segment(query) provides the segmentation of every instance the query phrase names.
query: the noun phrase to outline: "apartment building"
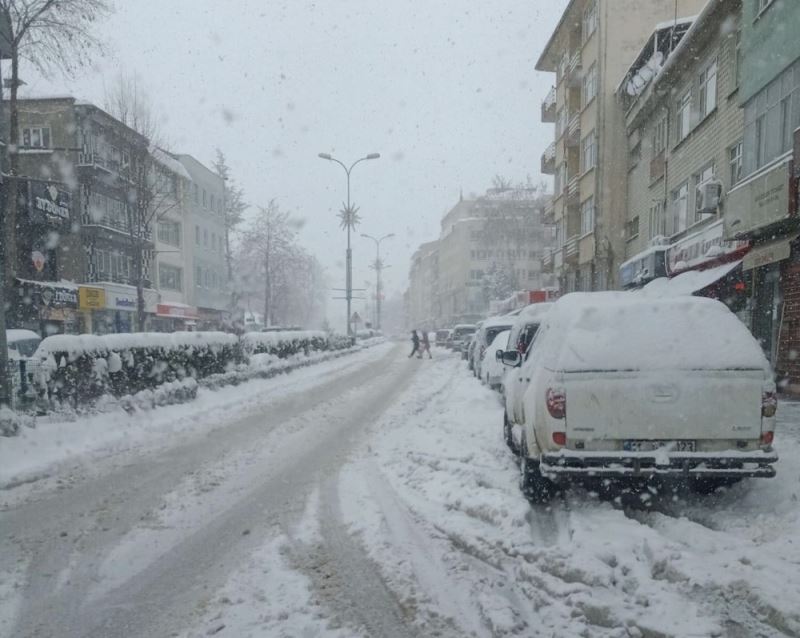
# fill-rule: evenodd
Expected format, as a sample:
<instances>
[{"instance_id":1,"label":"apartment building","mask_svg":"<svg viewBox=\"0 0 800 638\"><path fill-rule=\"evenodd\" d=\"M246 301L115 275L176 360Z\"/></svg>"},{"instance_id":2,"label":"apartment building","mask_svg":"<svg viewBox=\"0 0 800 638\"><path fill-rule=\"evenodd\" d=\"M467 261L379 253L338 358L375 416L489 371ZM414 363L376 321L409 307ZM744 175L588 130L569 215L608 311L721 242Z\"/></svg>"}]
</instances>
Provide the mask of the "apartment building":
<instances>
[{"instance_id":1,"label":"apartment building","mask_svg":"<svg viewBox=\"0 0 800 638\"><path fill-rule=\"evenodd\" d=\"M188 154L177 154L176 158L191 178L190 193L186 200L187 221L184 227L184 246L185 274L187 289L187 302L196 309L199 329L217 329L227 316L227 310L231 301L225 255L224 182L219 175Z\"/></svg>"},{"instance_id":2,"label":"apartment building","mask_svg":"<svg viewBox=\"0 0 800 638\"><path fill-rule=\"evenodd\" d=\"M462 199L443 217L438 241L423 245L415 254L411 270L407 308L409 319L415 326L427 329L480 320L488 314L491 302L501 300L519 290L537 290L554 286L553 276L542 271L542 256L554 241L553 228L543 223L544 196L536 188L495 188L474 199Z\"/></svg>"},{"instance_id":3,"label":"apartment building","mask_svg":"<svg viewBox=\"0 0 800 638\"><path fill-rule=\"evenodd\" d=\"M695 15L705 3L701 0L570 0L536 65L537 70L556 73L556 84L541 105L542 121L555 123L555 141L541 154L542 173L554 175L554 195L546 210L546 221L554 223L557 229L557 246L544 258L543 267L556 273L562 291L609 289L618 286L618 267L625 255L625 220L627 161L624 114L616 100L616 87L658 23L678 16Z\"/></svg>"},{"instance_id":4,"label":"apartment building","mask_svg":"<svg viewBox=\"0 0 800 638\"><path fill-rule=\"evenodd\" d=\"M627 138L627 201L624 231L624 260L619 269L619 285L624 288L641 286L658 277L675 276L687 270L707 270L728 263L702 279L706 288L714 287L714 295L727 299L734 310L746 312L746 297L741 293L740 259L749 247L748 242L723 240L723 213L726 194L742 180L742 152L743 114L738 102L739 28L741 0L710 0L698 16L662 22L654 30L617 88L618 100L624 112Z\"/></svg>"},{"instance_id":5,"label":"apartment building","mask_svg":"<svg viewBox=\"0 0 800 638\"><path fill-rule=\"evenodd\" d=\"M741 160L741 179L725 201L724 235L727 240L747 240L753 245L742 264L747 294L751 302L750 326L753 333L760 341L782 380L782 386L796 393L800 390L800 296L800 248L797 241L800 225L798 217L798 178L800 162L800 42L796 30L800 24L800 3L771 0L743 0L740 28L739 85L737 99L743 109L744 127Z\"/></svg>"}]
</instances>

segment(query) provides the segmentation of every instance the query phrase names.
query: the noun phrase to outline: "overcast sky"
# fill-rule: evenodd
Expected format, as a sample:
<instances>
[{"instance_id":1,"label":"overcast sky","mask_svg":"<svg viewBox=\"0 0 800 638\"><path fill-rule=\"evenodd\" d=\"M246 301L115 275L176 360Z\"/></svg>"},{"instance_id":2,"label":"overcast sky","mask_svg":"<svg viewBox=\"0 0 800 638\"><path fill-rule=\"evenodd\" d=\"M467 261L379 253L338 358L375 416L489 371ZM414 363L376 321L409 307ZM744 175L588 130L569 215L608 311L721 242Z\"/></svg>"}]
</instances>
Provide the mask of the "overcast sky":
<instances>
[{"instance_id":1,"label":"overcast sky","mask_svg":"<svg viewBox=\"0 0 800 638\"><path fill-rule=\"evenodd\" d=\"M98 28L108 47L108 56L73 81L41 79L30 69L23 75L29 93L67 92L102 105L104 83L110 83L120 68L139 73L161 118L172 150L189 153L210 165L216 146L222 147L251 204L260 205L273 198L303 220L302 241L325 265L333 286L344 286L344 237L335 214L345 197L345 177L342 168L317 158L319 151L330 152L347 163L367 153L380 151L382 159L361 164L353 171L352 196L362 213L361 233L398 235L383 243L387 295L405 289L410 256L419 243L437 238L441 216L464 194L483 192L497 173L516 179L539 176L539 157L553 135L552 125L541 124L539 105L555 78L534 71L534 64L568 0L436 0L267 1L263 0L118 0L116 12ZM374 244L356 236L354 244L354 286L374 277L366 262L374 257Z\"/></svg>"}]
</instances>

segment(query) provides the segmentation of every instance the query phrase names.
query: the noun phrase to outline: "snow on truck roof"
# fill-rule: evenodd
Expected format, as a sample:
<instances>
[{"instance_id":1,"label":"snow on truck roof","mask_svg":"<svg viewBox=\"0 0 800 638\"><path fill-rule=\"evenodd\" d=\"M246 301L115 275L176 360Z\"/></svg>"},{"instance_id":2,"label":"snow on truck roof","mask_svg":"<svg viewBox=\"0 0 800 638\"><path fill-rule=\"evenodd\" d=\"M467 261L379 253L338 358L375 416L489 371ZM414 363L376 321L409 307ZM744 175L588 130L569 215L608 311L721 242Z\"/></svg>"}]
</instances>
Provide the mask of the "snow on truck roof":
<instances>
[{"instance_id":1,"label":"snow on truck roof","mask_svg":"<svg viewBox=\"0 0 800 638\"><path fill-rule=\"evenodd\" d=\"M510 327L514 322L515 318L507 316L495 316L489 318L485 320L481 327L482 329L506 326Z\"/></svg>"},{"instance_id":2,"label":"snow on truck roof","mask_svg":"<svg viewBox=\"0 0 800 638\"><path fill-rule=\"evenodd\" d=\"M540 359L547 368L563 371L618 370L761 369L769 372L769 365L760 347L744 324L722 303L712 299L690 296L666 299L645 297L624 292L570 293L556 302L545 320L548 334L543 343Z\"/></svg>"}]
</instances>

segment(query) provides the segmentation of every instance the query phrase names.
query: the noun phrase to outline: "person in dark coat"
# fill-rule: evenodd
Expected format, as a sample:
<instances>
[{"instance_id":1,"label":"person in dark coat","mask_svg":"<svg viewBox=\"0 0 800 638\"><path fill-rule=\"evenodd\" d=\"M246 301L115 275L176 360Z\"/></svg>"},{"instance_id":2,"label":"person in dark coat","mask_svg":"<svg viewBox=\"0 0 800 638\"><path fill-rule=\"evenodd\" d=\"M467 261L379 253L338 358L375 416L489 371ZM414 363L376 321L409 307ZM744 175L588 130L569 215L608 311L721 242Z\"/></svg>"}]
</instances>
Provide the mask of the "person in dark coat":
<instances>
[{"instance_id":1,"label":"person in dark coat","mask_svg":"<svg viewBox=\"0 0 800 638\"><path fill-rule=\"evenodd\" d=\"M430 359L432 359L432 354L431 354L429 337L428 333L425 329L422 333L422 347L420 353L420 358L422 358L422 354L426 351Z\"/></svg>"},{"instance_id":2,"label":"person in dark coat","mask_svg":"<svg viewBox=\"0 0 800 638\"><path fill-rule=\"evenodd\" d=\"M416 330L412 330L411 337L412 342L413 346L412 352L410 353L409 358L412 358L416 353L418 358L422 358L420 347L420 340Z\"/></svg>"}]
</instances>

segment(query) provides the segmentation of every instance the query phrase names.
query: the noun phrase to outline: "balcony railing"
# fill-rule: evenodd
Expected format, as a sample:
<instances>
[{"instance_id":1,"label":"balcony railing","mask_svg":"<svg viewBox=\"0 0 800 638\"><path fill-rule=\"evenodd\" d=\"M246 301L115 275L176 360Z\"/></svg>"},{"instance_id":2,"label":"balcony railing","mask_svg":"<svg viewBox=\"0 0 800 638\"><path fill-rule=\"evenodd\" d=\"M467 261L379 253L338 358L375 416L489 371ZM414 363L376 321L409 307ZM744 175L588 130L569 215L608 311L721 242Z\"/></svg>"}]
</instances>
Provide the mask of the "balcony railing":
<instances>
[{"instance_id":1,"label":"balcony railing","mask_svg":"<svg viewBox=\"0 0 800 638\"><path fill-rule=\"evenodd\" d=\"M129 178L130 164L123 164L120 162L96 153L86 153L80 152L78 158L78 167L91 167L99 169L105 172L115 174L125 178Z\"/></svg>"},{"instance_id":2,"label":"balcony railing","mask_svg":"<svg viewBox=\"0 0 800 638\"><path fill-rule=\"evenodd\" d=\"M568 180L567 187L567 197L570 202L572 202L579 199L580 193L580 178L577 174Z\"/></svg>"},{"instance_id":3,"label":"balcony railing","mask_svg":"<svg viewBox=\"0 0 800 638\"><path fill-rule=\"evenodd\" d=\"M582 68L581 53L578 49L569 60L566 71L566 75L567 85L574 88L580 86L582 81Z\"/></svg>"},{"instance_id":4,"label":"balcony railing","mask_svg":"<svg viewBox=\"0 0 800 638\"><path fill-rule=\"evenodd\" d=\"M554 259L553 253L551 249L547 248L545 250L541 260L542 270L543 272L550 273L553 271Z\"/></svg>"},{"instance_id":5,"label":"balcony railing","mask_svg":"<svg viewBox=\"0 0 800 638\"><path fill-rule=\"evenodd\" d=\"M553 142L544 151L541 158L541 173L551 175L555 173L555 157L556 153L555 148L555 142Z\"/></svg>"},{"instance_id":6,"label":"balcony railing","mask_svg":"<svg viewBox=\"0 0 800 638\"><path fill-rule=\"evenodd\" d=\"M118 232L129 237L131 236L131 227L126 220L104 217L97 219L88 214L82 215L82 225L90 227L99 227ZM143 230L143 238L147 241L152 241L152 230L148 227Z\"/></svg>"},{"instance_id":7,"label":"balcony railing","mask_svg":"<svg viewBox=\"0 0 800 638\"><path fill-rule=\"evenodd\" d=\"M563 256L564 262L570 262L576 260L578 257L579 252L578 245L578 235L573 235L566 240L563 246Z\"/></svg>"},{"instance_id":8,"label":"balcony railing","mask_svg":"<svg viewBox=\"0 0 800 638\"><path fill-rule=\"evenodd\" d=\"M541 121L545 123L550 123L555 122L556 114L556 92L555 87L552 87L543 101L541 105Z\"/></svg>"},{"instance_id":9,"label":"balcony railing","mask_svg":"<svg viewBox=\"0 0 800 638\"><path fill-rule=\"evenodd\" d=\"M549 198L544 206L543 215L543 222L548 223L552 223L554 220L555 207L553 198Z\"/></svg>"},{"instance_id":10,"label":"balcony railing","mask_svg":"<svg viewBox=\"0 0 800 638\"><path fill-rule=\"evenodd\" d=\"M581 127L581 121L580 114L576 112L569 121L567 127L567 145L571 147L576 146L580 143Z\"/></svg>"}]
</instances>

